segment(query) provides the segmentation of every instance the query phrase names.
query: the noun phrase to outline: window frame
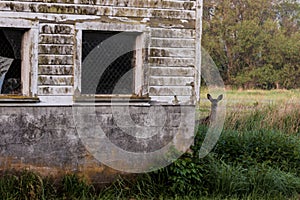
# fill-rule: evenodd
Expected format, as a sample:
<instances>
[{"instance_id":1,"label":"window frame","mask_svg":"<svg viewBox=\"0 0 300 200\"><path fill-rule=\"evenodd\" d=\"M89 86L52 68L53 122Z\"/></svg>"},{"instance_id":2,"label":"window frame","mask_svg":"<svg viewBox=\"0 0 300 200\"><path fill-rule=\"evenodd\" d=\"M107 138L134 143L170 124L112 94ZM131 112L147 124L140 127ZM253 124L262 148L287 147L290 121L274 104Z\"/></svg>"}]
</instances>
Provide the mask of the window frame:
<instances>
[{"instance_id":1,"label":"window frame","mask_svg":"<svg viewBox=\"0 0 300 200\"><path fill-rule=\"evenodd\" d=\"M38 63L38 37L39 31L38 27L38 22L33 20L19 19L15 19L3 17L0 17L0 28L15 28L26 29L23 35L21 46L21 56L22 60L21 63L21 73L22 91L22 95L0 94L0 103L17 102L39 102L37 95L37 85Z\"/></svg>"},{"instance_id":2,"label":"window frame","mask_svg":"<svg viewBox=\"0 0 300 200\"><path fill-rule=\"evenodd\" d=\"M142 101L149 101L148 90L147 78L146 74L148 68L146 60L148 55L150 36L150 30L144 25L136 25L113 23L91 22L82 22L75 24L75 31L76 43L75 49L77 49L75 57L74 72L74 100L77 101L88 101L86 102L95 101L103 102L110 101L118 101L116 102L128 101L128 99L135 102ZM109 31L139 33L136 37L135 45L135 62L133 82L134 88L133 94L86 94L81 94L81 82L82 60L82 35L83 31Z\"/></svg>"}]
</instances>

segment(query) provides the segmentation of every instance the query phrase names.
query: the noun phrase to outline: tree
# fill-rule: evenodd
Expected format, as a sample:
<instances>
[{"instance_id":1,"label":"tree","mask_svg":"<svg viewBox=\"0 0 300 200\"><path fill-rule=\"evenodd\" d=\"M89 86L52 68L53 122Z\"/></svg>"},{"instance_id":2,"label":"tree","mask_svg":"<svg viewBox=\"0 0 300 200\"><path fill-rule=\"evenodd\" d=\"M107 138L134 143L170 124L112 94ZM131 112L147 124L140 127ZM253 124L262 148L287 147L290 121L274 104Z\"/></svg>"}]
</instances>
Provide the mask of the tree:
<instances>
[{"instance_id":1,"label":"tree","mask_svg":"<svg viewBox=\"0 0 300 200\"><path fill-rule=\"evenodd\" d=\"M203 46L211 55L219 69L223 77L226 84L231 84L246 87L255 87L269 89L277 87L281 85L289 88L298 87L297 77L299 77L299 65L300 61L299 54L299 47L300 43L299 36L299 15L300 11L299 6L295 1L263 0L227 0L215 2L214 0L204 0L204 7L203 36ZM295 81L289 84L283 79L283 75L287 70L295 67L295 75L291 75Z\"/></svg>"}]
</instances>

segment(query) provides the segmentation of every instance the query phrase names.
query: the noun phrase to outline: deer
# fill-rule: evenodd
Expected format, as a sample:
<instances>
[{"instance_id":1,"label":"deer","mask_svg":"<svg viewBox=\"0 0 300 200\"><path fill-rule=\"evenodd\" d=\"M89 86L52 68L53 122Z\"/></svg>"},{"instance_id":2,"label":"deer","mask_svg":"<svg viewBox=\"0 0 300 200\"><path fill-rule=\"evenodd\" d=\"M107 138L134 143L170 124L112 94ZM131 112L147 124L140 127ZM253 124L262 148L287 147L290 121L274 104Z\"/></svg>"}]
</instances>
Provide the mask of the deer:
<instances>
[{"instance_id":1,"label":"deer","mask_svg":"<svg viewBox=\"0 0 300 200\"><path fill-rule=\"evenodd\" d=\"M217 99L215 99L209 94L207 94L207 98L211 103L211 111L209 115L210 116L208 116L204 118L199 120L198 123L199 124L207 125L211 122L215 120L216 120L217 112L218 102L222 100L223 98L223 94L219 95Z\"/></svg>"},{"instance_id":2,"label":"deer","mask_svg":"<svg viewBox=\"0 0 300 200\"><path fill-rule=\"evenodd\" d=\"M195 121L195 127L199 126L200 125L209 125L212 121L216 120L217 112L218 103L223 99L223 94L219 95L217 99L211 98L213 97L209 94L207 94L207 98L211 103L211 111L209 115L209 116L206 117L199 120L199 119ZM193 153L193 150L190 148L185 152L189 153Z\"/></svg>"},{"instance_id":3,"label":"deer","mask_svg":"<svg viewBox=\"0 0 300 200\"><path fill-rule=\"evenodd\" d=\"M195 127L199 126L200 125L208 125L212 122L216 120L217 112L218 103L223 99L223 94L219 95L217 99L215 99L209 94L207 94L207 98L211 103L211 110L210 114L206 117L201 119L196 120L195 123ZM193 150L190 148L185 152L189 153L193 153Z\"/></svg>"}]
</instances>

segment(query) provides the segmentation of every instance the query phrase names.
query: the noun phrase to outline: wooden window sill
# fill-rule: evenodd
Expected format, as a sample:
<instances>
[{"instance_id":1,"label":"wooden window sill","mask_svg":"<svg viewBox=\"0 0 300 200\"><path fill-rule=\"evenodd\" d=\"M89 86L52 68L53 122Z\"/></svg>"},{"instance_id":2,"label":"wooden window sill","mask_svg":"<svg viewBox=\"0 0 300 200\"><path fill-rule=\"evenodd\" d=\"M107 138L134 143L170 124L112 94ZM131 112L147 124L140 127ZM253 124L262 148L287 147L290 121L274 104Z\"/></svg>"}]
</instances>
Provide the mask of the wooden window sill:
<instances>
[{"instance_id":1,"label":"wooden window sill","mask_svg":"<svg viewBox=\"0 0 300 200\"><path fill-rule=\"evenodd\" d=\"M36 103L40 102L39 98L37 97L26 96L18 95L0 95L0 103Z\"/></svg>"},{"instance_id":2,"label":"wooden window sill","mask_svg":"<svg viewBox=\"0 0 300 200\"><path fill-rule=\"evenodd\" d=\"M141 103L150 102L151 98L147 96L128 95L80 95L78 96L74 96L74 102L80 102L85 103L85 102L89 103L93 102L97 103L108 102L114 102L118 103L127 102L132 102L136 103L141 102Z\"/></svg>"}]
</instances>

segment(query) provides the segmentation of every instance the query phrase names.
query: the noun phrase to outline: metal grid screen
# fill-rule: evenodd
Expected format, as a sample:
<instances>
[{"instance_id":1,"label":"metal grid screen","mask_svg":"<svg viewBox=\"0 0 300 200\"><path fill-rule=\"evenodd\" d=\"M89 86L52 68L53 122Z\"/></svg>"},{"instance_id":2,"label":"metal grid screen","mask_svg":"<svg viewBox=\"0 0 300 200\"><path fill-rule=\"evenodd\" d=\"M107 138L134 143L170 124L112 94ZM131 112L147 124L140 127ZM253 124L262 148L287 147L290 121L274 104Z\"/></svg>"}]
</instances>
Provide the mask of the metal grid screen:
<instances>
[{"instance_id":1,"label":"metal grid screen","mask_svg":"<svg viewBox=\"0 0 300 200\"><path fill-rule=\"evenodd\" d=\"M22 38L25 30L21 29L5 28L0 28L0 94L21 94L21 54Z\"/></svg>"},{"instance_id":2,"label":"metal grid screen","mask_svg":"<svg viewBox=\"0 0 300 200\"><path fill-rule=\"evenodd\" d=\"M83 31L82 42L82 67L81 90L81 94L132 94L134 85L134 75L133 71L135 55L134 51L132 51L134 47L137 34L131 33L126 34L118 32L96 31Z\"/></svg>"}]
</instances>

